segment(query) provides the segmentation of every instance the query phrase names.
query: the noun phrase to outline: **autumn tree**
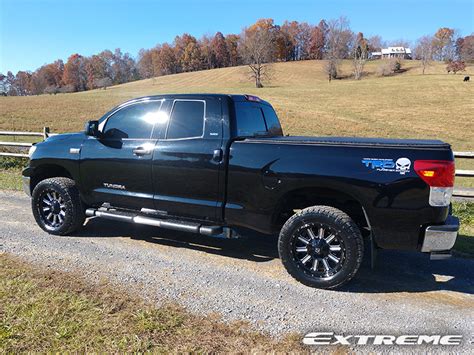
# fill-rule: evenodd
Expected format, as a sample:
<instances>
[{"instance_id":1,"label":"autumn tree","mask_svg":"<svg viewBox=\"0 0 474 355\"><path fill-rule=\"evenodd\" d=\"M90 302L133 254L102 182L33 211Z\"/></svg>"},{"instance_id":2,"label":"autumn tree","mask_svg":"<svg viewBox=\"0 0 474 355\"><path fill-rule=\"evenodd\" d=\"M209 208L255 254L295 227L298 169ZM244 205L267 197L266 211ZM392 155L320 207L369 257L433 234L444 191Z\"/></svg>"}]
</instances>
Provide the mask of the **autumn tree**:
<instances>
[{"instance_id":1,"label":"autumn tree","mask_svg":"<svg viewBox=\"0 0 474 355\"><path fill-rule=\"evenodd\" d=\"M241 54L245 64L247 64L250 70L250 76L255 82L256 88L263 88L262 80L269 78L270 64L274 57L274 43L275 41L273 19L260 19L253 25L243 31L241 38Z\"/></svg>"},{"instance_id":2,"label":"autumn tree","mask_svg":"<svg viewBox=\"0 0 474 355\"><path fill-rule=\"evenodd\" d=\"M446 69L449 75L450 71L451 72L454 74L461 71L465 71L465 64L463 61L457 60L449 60Z\"/></svg>"},{"instance_id":3,"label":"autumn tree","mask_svg":"<svg viewBox=\"0 0 474 355\"><path fill-rule=\"evenodd\" d=\"M414 54L416 59L420 60L422 68L422 74L425 74L426 67L429 65L433 57L433 36L423 36L417 40L416 46L414 50Z\"/></svg>"},{"instance_id":4,"label":"autumn tree","mask_svg":"<svg viewBox=\"0 0 474 355\"><path fill-rule=\"evenodd\" d=\"M354 38L354 43L352 47L352 57L354 78L357 80L361 78L365 64L368 59L369 51L369 47L367 39L365 39L363 33L359 32Z\"/></svg>"},{"instance_id":5,"label":"autumn tree","mask_svg":"<svg viewBox=\"0 0 474 355\"><path fill-rule=\"evenodd\" d=\"M236 66L241 64L241 60L239 52L239 46L240 36L236 34L230 34L226 36L226 42L229 54L229 65L232 66Z\"/></svg>"},{"instance_id":6,"label":"autumn tree","mask_svg":"<svg viewBox=\"0 0 474 355\"><path fill-rule=\"evenodd\" d=\"M178 61L180 70L185 72L189 71L193 71L202 69L202 62L201 51L198 42L195 37L194 37L186 33L181 36L176 36L174 43L176 57Z\"/></svg>"},{"instance_id":7,"label":"autumn tree","mask_svg":"<svg viewBox=\"0 0 474 355\"><path fill-rule=\"evenodd\" d=\"M139 51L137 63L137 68L140 78L144 79L153 77L154 75L153 67L152 54L153 49L148 50L144 49L142 49Z\"/></svg>"},{"instance_id":8,"label":"autumn tree","mask_svg":"<svg viewBox=\"0 0 474 355\"><path fill-rule=\"evenodd\" d=\"M114 52L111 57L112 64L111 65L111 76L106 76L111 78L114 84L119 84L132 81L137 79L137 74L134 60L129 53L123 54L119 47Z\"/></svg>"},{"instance_id":9,"label":"autumn tree","mask_svg":"<svg viewBox=\"0 0 474 355\"><path fill-rule=\"evenodd\" d=\"M464 37L459 51L459 56L462 61L470 62L474 62L474 34L471 34L471 35Z\"/></svg>"},{"instance_id":10,"label":"autumn tree","mask_svg":"<svg viewBox=\"0 0 474 355\"><path fill-rule=\"evenodd\" d=\"M203 35L199 41L198 41L201 51L202 65L202 69L212 69L216 67L216 60L215 53L212 47L212 42L214 37L212 37L208 35Z\"/></svg>"},{"instance_id":11,"label":"autumn tree","mask_svg":"<svg viewBox=\"0 0 474 355\"><path fill-rule=\"evenodd\" d=\"M217 32L211 42L211 48L214 55L215 60L215 64L217 68L227 67L229 65L230 59L229 53L226 41L224 36L221 32Z\"/></svg>"},{"instance_id":12,"label":"autumn tree","mask_svg":"<svg viewBox=\"0 0 474 355\"><path fill-rule=\"evenodd\" d=\"M70 56L64 66L63 83L68 86L74 91L84 91L87 87L87 82L86 61L84 57L76 53Z\"/></svg>"},{"instance_id":13,"label":"autumn tree","mask_svg":"<svg viewBox=\"0 0 474 355\"><path fill-rule=\"evenodd\" d=\"M18 96L22 96L31 95L31 78L32 76L31 72L23 71L18 71L13 82L13 85Z\"/></svg>"},{"instance_id":14,"label":"autumn tree","mask_svg":"<svg viewBox=\"0 0 474 355\"><path fill-rule=\"evenodd\" d=\"M448 61L453 59L454 49L454 35L455 31L450 28L444 27L439 29L435 34L433 40L433 52L435 59Z\"/></svg>"},{"instance_id":15,"label":"autumn tree","mask_svg":"<svg viewBox=\"0 0 474 355\"><path fill-rule=\"evenodd\" d=\"M87 81L87 85L89 89L97 88L96 81L101 79L106 78L112 79L113 74L112 71L112 60L113 54L109 51L104 51L97 55L93 55L87 59L86 63Z\"/></svg>"},{"instance_id":16,"label":"autumn tree","mask_svg":"<svg viewBox=\"0 0 474 355\"><path fill-rule=\"evenodd\" d=\"M160 53L160 64L161 74L164 75L178 73L180 69L179 68L178 57L177 59L176 53L173 47L166 43L162 45Z\"/></svg>"},{"instance_id":17,"label":"autumn tree","mask_svg":"<svg viewBox=\"0 0 474 355\"><path fill-rule=\"evenodd\" d=\"M324 58L327 38L328 30L328 26L325 20L321 20L318 25L312 28L310 36L308 56L312 59L319 59L319 60Z\"/></svg>"}]
</instances>

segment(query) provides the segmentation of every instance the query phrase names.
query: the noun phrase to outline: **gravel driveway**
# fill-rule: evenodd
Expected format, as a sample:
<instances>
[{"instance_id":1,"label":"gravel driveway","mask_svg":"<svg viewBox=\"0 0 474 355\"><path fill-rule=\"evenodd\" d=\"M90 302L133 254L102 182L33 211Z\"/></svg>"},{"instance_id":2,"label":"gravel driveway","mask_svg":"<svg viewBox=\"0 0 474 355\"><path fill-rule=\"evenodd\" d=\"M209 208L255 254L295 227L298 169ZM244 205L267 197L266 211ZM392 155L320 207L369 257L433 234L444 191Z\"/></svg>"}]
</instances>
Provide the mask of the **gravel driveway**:
<instances>
[{"instance_id":1,"label":"gravel driveway","mask_svg":"<svg viewBox=\"0 0 474 355\"><path fill-rule=\"evenodd\" d=\"M104 278L136 290L144 297L159 302L164 299L177 301L192 312L203 313L217 312L226 320L242 319L250 321L255 327L269 332L276 336L289 332L332 331L347 334L428 334L440 332L444 334L462 334L465 338L462 346L443 350L467 352L473 350L471 342L474 326L474 260L455 258L430 263L428 256L417 253L383 251L379 253L378 268L372 271L367 260L354 280L340 291L326 291L309 288L294 281L285 271L278 260L275 238L249 235L245 239L227 240L167 231L96 219L89 220L81 232L71 237L59 237L47 235L36 226L30 211L29 199L21 193L0 191L0 250L16 255L28 261L60 270L78 270L93 280Z\"/></svg>"}]
</instances>

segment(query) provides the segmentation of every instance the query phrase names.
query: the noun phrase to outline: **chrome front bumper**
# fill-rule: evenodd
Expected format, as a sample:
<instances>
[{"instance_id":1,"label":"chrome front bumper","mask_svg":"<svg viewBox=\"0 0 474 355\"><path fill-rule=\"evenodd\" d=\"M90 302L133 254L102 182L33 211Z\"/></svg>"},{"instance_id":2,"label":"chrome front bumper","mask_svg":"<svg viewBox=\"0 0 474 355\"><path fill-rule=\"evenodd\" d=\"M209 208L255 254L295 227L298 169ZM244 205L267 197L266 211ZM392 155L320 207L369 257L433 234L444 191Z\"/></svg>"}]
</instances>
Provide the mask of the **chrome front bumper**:
<instances>
[{"instance_id":1,"label":"chrome front bumper","mask_svg":"<svg viewBox=\"0 0 474 355\"><path fill-rule=\"evenodd\" d=\"M22 176L22 183L23 189L26 194L31 197L30 182L30 177L26 176Z\"/></svg>"},{"instance_id":2,"label":"chrome front bumper","mask_svg":"<svg viewBox=\"0 0 474 355\"><path fill-rule=\"evenodd\" d=\"M421 250L423 252L438 252L449 251L454 246L458 233L460 224L459 223L459 218L449 215L444 225L429 226L426 228L423 242Z\"/></svg>"}]
</instances>

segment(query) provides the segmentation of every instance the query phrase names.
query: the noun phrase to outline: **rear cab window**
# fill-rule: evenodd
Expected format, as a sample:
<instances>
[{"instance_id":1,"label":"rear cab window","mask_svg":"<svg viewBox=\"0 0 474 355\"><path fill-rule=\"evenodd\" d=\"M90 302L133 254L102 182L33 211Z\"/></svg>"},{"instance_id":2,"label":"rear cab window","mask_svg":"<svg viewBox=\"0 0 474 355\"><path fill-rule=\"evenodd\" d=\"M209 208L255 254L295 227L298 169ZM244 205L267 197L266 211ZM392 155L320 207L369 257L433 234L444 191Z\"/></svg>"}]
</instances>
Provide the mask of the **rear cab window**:
<instances>
[{"instance_id":1,"label":"rear cab window","mask_svg":"<svg viewBox=\"0 0 474 355\"><path fill-rule=\"evenodd\" d=\"M242 102L234 102L235 112L235 137L259 137L266 136L271 137L283 135L280 123L275 112L271 106L260 103L244 101Z\"/></svg>"}]
</instances>

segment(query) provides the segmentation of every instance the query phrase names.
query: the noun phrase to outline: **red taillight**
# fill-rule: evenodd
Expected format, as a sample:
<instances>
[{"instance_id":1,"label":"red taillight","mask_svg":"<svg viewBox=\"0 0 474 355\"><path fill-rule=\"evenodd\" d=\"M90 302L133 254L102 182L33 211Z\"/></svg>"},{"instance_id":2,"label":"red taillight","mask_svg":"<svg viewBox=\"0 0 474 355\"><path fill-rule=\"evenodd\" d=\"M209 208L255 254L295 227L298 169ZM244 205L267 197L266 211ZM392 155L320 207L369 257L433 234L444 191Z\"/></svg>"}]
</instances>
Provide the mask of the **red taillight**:
<instances>
[{"instance_id":1,"label":"red taillight","mask_svg":"<svg viewBox=\"0 0 474 355\"><path fill-rule=\"evenodd\" d=\"M455 166L454 161L434 160L416 160L414 164L414 169L417 174L431 187L454 187L455 170Z\"/></svg>"}]
</instances>

